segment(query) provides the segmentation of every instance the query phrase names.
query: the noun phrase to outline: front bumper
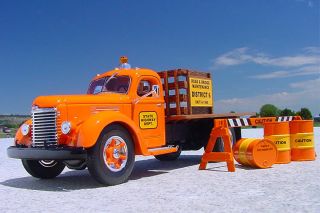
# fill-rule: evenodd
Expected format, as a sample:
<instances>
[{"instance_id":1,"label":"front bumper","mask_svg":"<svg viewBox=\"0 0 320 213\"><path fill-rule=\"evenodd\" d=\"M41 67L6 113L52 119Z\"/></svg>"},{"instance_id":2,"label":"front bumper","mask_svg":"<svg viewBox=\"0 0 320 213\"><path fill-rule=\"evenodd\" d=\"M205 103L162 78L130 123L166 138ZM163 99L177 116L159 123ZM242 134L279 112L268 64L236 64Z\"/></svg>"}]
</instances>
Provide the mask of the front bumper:
<instances>
[{"instance_id":1,"label":"front bumper","mask_svg":"<svg viewBox=\"0 0 320 213\"><path fill-rule=\"evenodd\" d=\"M8 157L13 158L19 159L36 160L82 160L87 158L87 154L85 149L79 148L47 148L22 148L14 146L10 146L7 150L7 153Z\"/></svg>"}]
</instances>

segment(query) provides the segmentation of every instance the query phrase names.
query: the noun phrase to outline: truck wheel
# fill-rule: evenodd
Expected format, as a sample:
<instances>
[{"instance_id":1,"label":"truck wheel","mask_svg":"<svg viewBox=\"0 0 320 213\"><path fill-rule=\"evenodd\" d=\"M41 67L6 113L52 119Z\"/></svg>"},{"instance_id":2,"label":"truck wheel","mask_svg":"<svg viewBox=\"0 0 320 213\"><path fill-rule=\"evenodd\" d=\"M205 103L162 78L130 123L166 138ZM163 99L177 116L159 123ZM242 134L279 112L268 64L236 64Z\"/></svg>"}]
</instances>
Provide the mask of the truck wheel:
<instances>
[{"instance_id":1,"label":"truck wheel","mask_svg":"<svg viewBox=\"0 0 320 213\"><path fill-rule=\"evenodd\" d=\"M112 125L103 131L99 138L97 142L93 147L88 150L88 157L87 161L88 165L88 169L90 173L96 180L102 184L107 185L116 185L122 183L126 181L130 175L133 169L135 156L133 143L131 138L128 132L122 127L118 125Z\"/></svg>"},{"instance_id":2,"label":"truck wheel","mask_svg":"<svg viewBox=\"0 0 320 213\"><path fill-rule=\"evenodd\" d=\"M218 152L223 152L224 150L224 145L222 140L220 139L222 138L218 138L216 141L216 143L214 147L213 151ZM236 142L236 135L234 129L235 128L230 128L229 131L231 135L231 145L233 146Z\"/></svg>"},{"instance_id":3,"label":"truck wheel","mask_svg":"<svg viewBox=\"0 0 320 213\"><path fill-rule=\"evenodd\" d=\"M87 165L87 164L86 160L68 160L63 162L69 169L78 170L82 170L86 169Z\"/></svg>"},{"instance_id":4,"label":"truck wheel","mask_svg":"<svg viewBox=\"0 0 320 213\"><path fill-rule=\"evenodd\" d=\"M60 174L62 174L61 173L65 167L65 166L62 162L53 160L39 160L41 161L35 160L24 160L23 158L22 163L25 169L28 173L34 177L44 179L49 179L54 178Z\"/></svg>"},{"instance_id":5,"label":"truck wheel","mask_svg":"<svg viewBox=\"0 0 320 213\"><path fill-rule=\"evenodd\" d=\"M181 153L181 148L180 145L177 151L178 152L169 153L167 154L157 155L153 156L158 160L163 161L173 161L178 159Z\"/></svg>"}]
</instances>

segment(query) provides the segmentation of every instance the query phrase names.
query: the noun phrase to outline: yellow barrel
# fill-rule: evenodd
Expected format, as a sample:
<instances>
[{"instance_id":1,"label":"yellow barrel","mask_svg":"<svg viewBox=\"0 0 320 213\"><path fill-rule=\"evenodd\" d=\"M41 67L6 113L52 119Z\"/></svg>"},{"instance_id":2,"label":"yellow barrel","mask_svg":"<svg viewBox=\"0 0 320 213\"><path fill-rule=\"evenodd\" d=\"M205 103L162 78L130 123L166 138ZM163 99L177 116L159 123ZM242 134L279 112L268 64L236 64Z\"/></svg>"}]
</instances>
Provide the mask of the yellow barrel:
<instances>
[{"instance_id":1,"label":"yellow barrel","mask_svg":"<svg viewBox=\"0 0 320 213\"><path fill-rule=\"evenodd\" d=\"M314 145L313 121L311 120L295 120L290 122L291 153L291 159L294 161L300 161L315 160L316 157Z\"/></svg>"},{"instance_id":2,"label":"yellow barrel","mask_svg":"<svg viewBox=\"0 0 320 213\"><path fill-rule=\"evenodd\" d=\"M264 138L267 139L271 140L276 146L278 151L278 155L276 163L281 164L290 163L291 161L290 141L290 137L289 132L290 134L289 126L289 122L268 122L264 124Z\"/></svg>"},{"instance_id":3,"label":"yellow barrel","mask_svg":"<svg viewBox=\"0 0 320 213\"><path fill-rule=\"evenodd\" d=\"M277 157L277 149L273 142L267 139L248 138L244 138L242 139L241 139L234 145L233 150L235 160L239 163L243 165L248 166L259 168L268 168L272 166L276 161Z\"/></svg>"}]
</instances>

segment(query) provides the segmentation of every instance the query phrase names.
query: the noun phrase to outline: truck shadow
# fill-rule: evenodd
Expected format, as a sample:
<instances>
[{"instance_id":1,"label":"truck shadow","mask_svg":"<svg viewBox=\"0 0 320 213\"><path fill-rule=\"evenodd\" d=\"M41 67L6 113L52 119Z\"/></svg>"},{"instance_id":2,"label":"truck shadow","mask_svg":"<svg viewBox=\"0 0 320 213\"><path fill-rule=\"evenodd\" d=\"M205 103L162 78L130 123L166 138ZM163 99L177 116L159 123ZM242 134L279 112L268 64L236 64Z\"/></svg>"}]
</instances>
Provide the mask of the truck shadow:
<instances>
[{"instance_id":1,"label":"truck shadow","mask_svg":"<svg viewBox=\"0 0 320 213\"><path fill-rule=\"evenodd\" d=\"M150 177L150 175L150 174L155 173L155 175L162 174L167 173L171 170L173 170L191 166L199 164L202 156L200 155L181 155L178 160L174 161L161 161L154 159L152 159L137 161L135 165L134 169L130 178L132 180L136 180L145 177Z\"/></svg>"},{"instance_id":2,"label":"truck shadow","mask_svg":"<svg viewBox=\"0 0 320 213\"><path fill-rule=\"evenodd\" d=\"M91 189L103 187L109 188L110 187L118 187L116 186L110 186L106 187L96 182L90 175L87 169L82 171L70 170L64 172L55 179L37 179L30 176L26 177L16 178L6 180L0 183L0 184L4 186L22 189L26 189L40 191L70 192L70 191L86 189ZM172 170L178 169L195 165L199 164L202 155L182 155L178 160L174 161L169 161L165 162L154 159L149 159L136 161L133 171L130 177L128 182L123 184L129 184L131 180L137 180L142 179L146 177L150 177L168 173Z\"/></svg>"}]
</instances>

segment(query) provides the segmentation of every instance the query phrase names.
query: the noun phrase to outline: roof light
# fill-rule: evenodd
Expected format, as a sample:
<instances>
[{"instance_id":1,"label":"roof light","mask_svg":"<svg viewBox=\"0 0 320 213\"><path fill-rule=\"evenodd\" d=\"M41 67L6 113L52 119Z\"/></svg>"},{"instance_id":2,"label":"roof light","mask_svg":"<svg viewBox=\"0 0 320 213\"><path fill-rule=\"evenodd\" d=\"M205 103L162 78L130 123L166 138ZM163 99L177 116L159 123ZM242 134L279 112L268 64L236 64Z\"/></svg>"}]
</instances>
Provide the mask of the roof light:
<instances>
[{"instance_id":1,"label":"roof light","mask_svg":"<svg viewBox=\"0 0 320 213\"><path fill-rule=\"evenodd\" d=\"M119 68L122 69L130 69L131 67L131 66L128 62L128 57L124 56L121 56L120 59L120 64Z\"/></svg>"}]
</instances>

